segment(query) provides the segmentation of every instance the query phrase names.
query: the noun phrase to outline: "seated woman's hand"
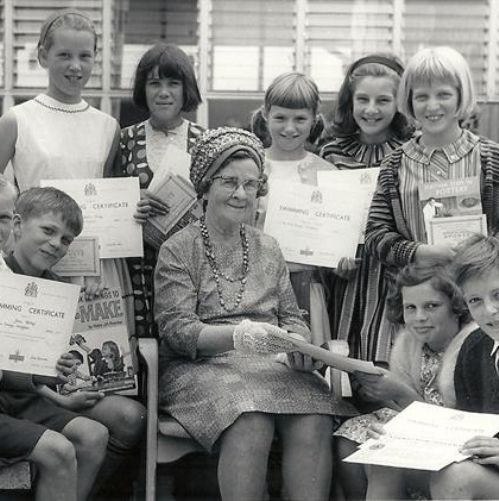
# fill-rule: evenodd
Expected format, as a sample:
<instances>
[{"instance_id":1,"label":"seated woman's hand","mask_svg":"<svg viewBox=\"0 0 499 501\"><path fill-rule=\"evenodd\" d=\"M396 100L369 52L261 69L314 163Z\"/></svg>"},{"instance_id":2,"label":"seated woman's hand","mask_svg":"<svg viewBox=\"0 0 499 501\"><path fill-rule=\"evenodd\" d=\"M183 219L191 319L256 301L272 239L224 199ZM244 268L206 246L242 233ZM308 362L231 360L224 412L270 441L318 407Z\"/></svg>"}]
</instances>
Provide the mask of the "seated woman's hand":
<instances>
[{"instance_id":1,"label":"seated woman's hand","mask_svg":"<svg viewBox=\"0 0 499 501\"><path fill-rule=\"evenodd\" d=\"M347 257L342 257L339 261L337 266L334 270L334 273L339 277L345 280L348 280L354 277L358 265L358 261L356 259Z\"/></svg>"},{"instance_id":2,"label":"seated woman's hand","mask_svg":"<svg viewBox=\"0 0 499 501\"><path fill-rule=\"evenodd\" d=\"M134 217L137 222L144 225L149 218L164 215L168 213L170 208L165 202L155 195L145 189L141 189L141 199L137 203L137 208Z\"/></svg>"},{"instance_id":3,"label":"seated woman's hand","mask_svg":"<svg viewBox=\"0 0 499 501\"><path fill-rule=\"evenodd\" d=\"M287 335L286 331L274 325L262 322L256 322L246 319L235 327L233 335L234 349L239 352L247 354L267 354L283 352L290 352L295 350L295 346L292 342L285 339Z\"/></svg>"},{"instance_id":4,"label":"seated woman's hand","mask_svg":"<svg viewBox=\"0 0 499 501\"><path fill-rule=\"evenodd\" d=\"M295 351L296 352L287 353L287 365L291 368L295 370L306 372L313 372L313 371L321 368L324 364L321 362L315 360L308 355L300 353Z\"/></svg>"},{"instance_id":5,"label":"seated woman's hand","mask_svg":"<svg viewBox=\"0 0 499 501\"><path fill-rule=\"evenodd\" d=\"M386 432L383 425L379 423L375 422L371 422L368 427L367 430L367 436L370 438L375 439L379 439L382 435L386 434Z\"/></svg>"},{"instance_id":6,"label":"seated woman's hand","mask_svg":"<svg viewBox=\"0 0 499 501\"><path fill-rule=\"evenodd\" d=\"M456 250L449 245L436 245L422 244L418 246L415 255L416 263L420 264L429 265L440 264L444 265L449 263L454 257Z\"/></svg>"},{"instance_id":7,"label":"seated woman's hand","mask_svg":"<svg viewBox=\"0 0 499 501\"><path fill-rule=\"evenodd\" d=\"M359 393L363 396L367 397L367 399L379 401L397 399L403 391L403 384L391 371L380 368L381 374L368 374L360 372L355 372L356 377L361 386Z\"/></svg>"},{"instance_id":8,"label":"seated woman's hand","mask_svg":"<svg viewBox=\"0 0 499 501\"><path fill-rule=\"evenodd\" d=\"M499 439L494 437L476 436L464 443L460 450L461 453L465 455L472 455L471 460L479 464L486 465L486 464L499 466Z\"/></svg>"}]
</instances>

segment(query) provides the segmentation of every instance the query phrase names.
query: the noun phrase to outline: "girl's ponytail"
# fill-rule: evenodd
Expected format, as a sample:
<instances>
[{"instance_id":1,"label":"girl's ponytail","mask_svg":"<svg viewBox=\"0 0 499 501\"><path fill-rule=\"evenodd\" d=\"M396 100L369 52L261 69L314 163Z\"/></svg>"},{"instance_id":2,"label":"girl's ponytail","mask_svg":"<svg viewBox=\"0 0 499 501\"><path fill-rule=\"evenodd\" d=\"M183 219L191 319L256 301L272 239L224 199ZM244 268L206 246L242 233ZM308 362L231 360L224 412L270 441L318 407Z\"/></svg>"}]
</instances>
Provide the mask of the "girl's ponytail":
<instances>
[{"instance_id":1,"label":"girl's ponytail","mask_svg":"<svg viewBox=\"0 0 499 501\"><path fill-rule=\"evenodd\" d=\"M264 113L264 107L262 106L254 111L251 118L251 131L262 141L264 148L270 147L271 143L271 138L266 119Z\"/></svg>"},{"instance_id":2,"label":"girl's ponytail","mask_svg":"<svg viewBox=\"0 0 499 501\"><path fill-rule=\"evenodd\" d=\"M308 142L313 145L320 137L325 127L325 121L323 116L321 113L317 113L308 138Z\"/></svg>"}]
</instances>

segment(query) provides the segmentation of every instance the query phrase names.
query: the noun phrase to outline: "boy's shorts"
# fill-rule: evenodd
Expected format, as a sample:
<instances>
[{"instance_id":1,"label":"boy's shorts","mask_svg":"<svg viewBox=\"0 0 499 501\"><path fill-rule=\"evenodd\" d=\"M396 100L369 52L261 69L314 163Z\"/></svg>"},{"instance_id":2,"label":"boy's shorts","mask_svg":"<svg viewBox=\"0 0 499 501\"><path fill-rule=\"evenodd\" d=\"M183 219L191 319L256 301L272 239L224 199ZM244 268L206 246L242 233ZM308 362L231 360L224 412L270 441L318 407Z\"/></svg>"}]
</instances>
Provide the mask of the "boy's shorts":
<instances>
[{"instance_id":1,"label":"boy's shorts","mask_svg":"<svg viewBox=\"0 0 499 501\"><path fill-rule=\"evenodd\" d=\"M71 411L58 406L51 401L45 398L39 397L31 400L28 405L14 416L6 414L0 413L0 466L8 465L27 458L32 452L41 437L46 430L51 430L57 432L61 432L68 423L80 415Z\"/></svg>"}]
</instances>

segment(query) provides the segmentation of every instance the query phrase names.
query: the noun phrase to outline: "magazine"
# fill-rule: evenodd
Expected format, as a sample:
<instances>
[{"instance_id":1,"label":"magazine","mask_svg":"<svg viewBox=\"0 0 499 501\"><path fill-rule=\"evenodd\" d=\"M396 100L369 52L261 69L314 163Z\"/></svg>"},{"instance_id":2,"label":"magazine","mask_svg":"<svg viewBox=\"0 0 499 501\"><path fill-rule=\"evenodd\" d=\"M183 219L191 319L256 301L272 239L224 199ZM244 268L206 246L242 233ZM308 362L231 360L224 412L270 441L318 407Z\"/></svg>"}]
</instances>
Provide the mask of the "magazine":
<instances>
[{"instance_id":1,"label":"magazine","mask_svg":"<svg viewBox=\"0 0 499 501\"><path fill-rule=\"evenodd\" d=\"M135 371L129 342L124 303L120 288L110 288L103 291L99 297L90 300L86 299L84 293L80 294L72 335L70 341L69 351L77 361L77 371L71 375L69 382L59 385L58 389L61 394L67 394L77 391L86 390L110 393L136 387Z\"/></svg>"}]
</instances>

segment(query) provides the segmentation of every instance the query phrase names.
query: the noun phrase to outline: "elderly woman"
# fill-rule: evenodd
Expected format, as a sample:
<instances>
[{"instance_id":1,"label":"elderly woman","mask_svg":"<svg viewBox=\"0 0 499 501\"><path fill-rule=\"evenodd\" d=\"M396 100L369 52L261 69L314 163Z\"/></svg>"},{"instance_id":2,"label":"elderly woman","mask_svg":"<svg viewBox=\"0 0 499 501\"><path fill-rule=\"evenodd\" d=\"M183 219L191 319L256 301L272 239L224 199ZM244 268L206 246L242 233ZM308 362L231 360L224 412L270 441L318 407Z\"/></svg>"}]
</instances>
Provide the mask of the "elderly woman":
<instances>
[{"instance_id":1,"label":"elderly woman","mask_svg":"<svg viewBox=\"0 0 499 501\"><path fill-rule=\"evenodd\" d=\"M261 142L252 134L235 128L220 128L203 133L193 148L190 178L198 194L205 201L205 215L200 221L183 229L162 245L155 274L155 315L161 337L160 356L160 406L180 422L185 429L210 452L215 443L220 446L218 476L222 499L262 499L264 492L268 456L275 431L279 432L283 447L283 494L286 499L328 499L331 476L331 446L332 414L339 411L324 382L312 369L312 362L295 353L288 354L288 365L277 362L275 355L263 352L279 339L271 334L278 327L310 339L310 334L299 313L284 259L276 241L244 223L257 197L265 193L264 158Z\"/></svg>"}]
</instances>

